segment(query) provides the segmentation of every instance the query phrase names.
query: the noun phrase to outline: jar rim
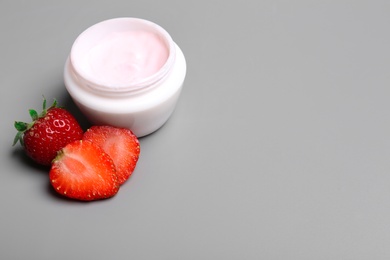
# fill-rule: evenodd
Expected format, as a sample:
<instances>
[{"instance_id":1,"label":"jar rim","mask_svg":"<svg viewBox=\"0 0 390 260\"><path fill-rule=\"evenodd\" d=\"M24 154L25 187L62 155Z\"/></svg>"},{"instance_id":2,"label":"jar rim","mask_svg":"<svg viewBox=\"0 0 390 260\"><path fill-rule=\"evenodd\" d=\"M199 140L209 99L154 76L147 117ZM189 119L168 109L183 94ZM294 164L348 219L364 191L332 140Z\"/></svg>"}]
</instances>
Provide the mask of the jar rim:
<instances>
[{"instance_id":1,"label":"jar rim","mask_svg":"<svg viewBox=\"0 0 390 260\"><path fill-rule=\"evenodd\" d=\"M167 75L173 65L175 58L175 45L169 33L162 27L150 21L141 18L125 17L105 20L93 25L85 30L77 37L72 46L69 59L74 72L79 80L84 81L86 86L92 89L100 92L119 93L129 92L143 90L155 84ZM79 62L82 43L88 41L92 37L92 41L98 41L105 34L119 31L143 30L154 33L166 45L168 56L164 64L153 74L138 80L123 84L113 84L98 79L85 71Z\"/></svg>"}]
</instances>

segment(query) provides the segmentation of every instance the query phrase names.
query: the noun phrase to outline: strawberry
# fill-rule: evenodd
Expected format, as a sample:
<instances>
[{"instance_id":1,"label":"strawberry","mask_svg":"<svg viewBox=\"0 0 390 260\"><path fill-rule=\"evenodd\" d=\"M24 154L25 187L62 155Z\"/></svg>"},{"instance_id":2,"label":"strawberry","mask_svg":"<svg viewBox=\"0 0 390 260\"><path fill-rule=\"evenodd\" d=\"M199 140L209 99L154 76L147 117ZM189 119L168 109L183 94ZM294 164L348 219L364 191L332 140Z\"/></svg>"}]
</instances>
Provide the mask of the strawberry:
<instances>
[{"instance_id":1,"label":"strawberry","mask_svg":"<svg viewBox=\"0 0 390 260\"><path fill-rule=\"evenodd\" d=\"M117 194L119 187L115 166L110 156L99 146L89 141L78 140L69 144L59 151L57 156L53 161L49 175L50 181L55 191L64 196L69 198L78 200L89 201L109 198Z\"/></svg>"},{"instance_id":2,"label":"strawberry","mask_svg":"<svg viewBox=\"0 0 390 260\"><path fill-rule=\"evenodd\" d=\"M110 155L116 165L118 180L121 185L128 179L133 172L136 166L139 157L140 151L140 145L137 137L133 134L131 130L125 128L121 128L110 126L93 126L84 133L83 140L91 141L102 147L105 152Z\"/></svg>"},{"instance_id":3,"label":"strawberry","mask_svg":"<svg viewBox=\"0 0 390 260\"><path fill-rule=\"evenodd\" d=\"M46 101L44 98L43 105L43 110L40 115L34 110L30 108L29 112L32 119L32 123L16 122L14 125L18 132L15 137L13 145L14 145L19 141L24 148L27 155L39 164L49 166L59 150L69 143L82 138L83 130L72 114L63 108L57 107L57 103L56 99L51 106L46 110Z\"/></svg>"}]
</instances>

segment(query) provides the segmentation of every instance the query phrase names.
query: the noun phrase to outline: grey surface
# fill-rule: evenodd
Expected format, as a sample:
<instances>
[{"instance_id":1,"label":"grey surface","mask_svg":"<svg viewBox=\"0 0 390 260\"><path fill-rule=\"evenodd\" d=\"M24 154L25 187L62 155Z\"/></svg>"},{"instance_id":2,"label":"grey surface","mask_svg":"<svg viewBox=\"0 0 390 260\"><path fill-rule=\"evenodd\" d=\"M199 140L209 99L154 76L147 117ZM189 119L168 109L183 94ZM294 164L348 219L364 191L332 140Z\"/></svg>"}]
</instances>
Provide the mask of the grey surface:
<instances>
[{"instance_id":1,"label":"grey surface","mask_svg":"<svg viewBox=\"0 0 390 260\"><path fill-rule=\"evenodd\" d=\"M349 1L342 0L316 1L172 1L12 1L0 2L0 89L1 93L0 200L0 259L8 259L248 259L390 259L390 28L390 2L385 0ZM55 195L49 186L47 170L29 163L19 148L10 147L14 136L13 120L29 120L27 108L40 108L43 94L50 100L55 97L74 112L85 128L88 124L72 103L63 85L62 74L64 62L77 35L92 24L106 19L125 16L138 17L156 22L168 30L187 58L188 71L184 89L175 113L165 126L154 134L141 139L141 156L134 174L113 199L90 203L83 203L64 200Z\"/></svg>"}]
</instances>

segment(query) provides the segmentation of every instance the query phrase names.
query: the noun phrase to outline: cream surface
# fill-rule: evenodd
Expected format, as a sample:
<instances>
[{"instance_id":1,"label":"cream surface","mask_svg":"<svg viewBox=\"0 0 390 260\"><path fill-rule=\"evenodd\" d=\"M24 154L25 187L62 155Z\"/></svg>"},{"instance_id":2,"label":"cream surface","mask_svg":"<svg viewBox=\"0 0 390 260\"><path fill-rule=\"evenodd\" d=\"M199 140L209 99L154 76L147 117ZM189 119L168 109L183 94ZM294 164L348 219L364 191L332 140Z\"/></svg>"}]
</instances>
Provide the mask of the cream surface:
<instances>
[{"instance_id":1,"label":"cream surface","mask_svg":"<svg viewBox=\"0 0 390 260\"><path fill-rule=\"evenodd\" d=\"M156 73L164 64L168 58L169 54L166 46L158 36L150 32L144 31L127 31L111 33L102 39L99 43L89 50L85 57L84 68L85 72L99 81L114 87L123 86L127 86L142 80Z\"/></svg>"}]
</instances>

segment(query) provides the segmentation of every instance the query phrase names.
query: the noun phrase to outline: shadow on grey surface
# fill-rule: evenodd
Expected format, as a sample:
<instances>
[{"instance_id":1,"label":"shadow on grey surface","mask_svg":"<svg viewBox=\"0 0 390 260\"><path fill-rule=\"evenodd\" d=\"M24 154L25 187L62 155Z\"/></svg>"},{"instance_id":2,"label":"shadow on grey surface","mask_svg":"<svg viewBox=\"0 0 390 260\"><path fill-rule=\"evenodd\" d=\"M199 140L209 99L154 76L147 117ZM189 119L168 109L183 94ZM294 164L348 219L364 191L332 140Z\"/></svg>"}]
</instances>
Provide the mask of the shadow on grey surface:
<instances>
[{"instance_id":1,"label":"shadow on grey surface","mask_svg":"<svg viewBox=\"0 0 390 260\"><path fill-rule=\"evenodd\" d=\"M46 173L50 170L50 166L46 166L40 165L36 163L30 158L27 155L24 150L20 145L21 144L17 144L11 149L10 154L10 156L12 160L13 160L18 164L22 164L37 171L37 172Z\"/></svg>"}]
</instances>

